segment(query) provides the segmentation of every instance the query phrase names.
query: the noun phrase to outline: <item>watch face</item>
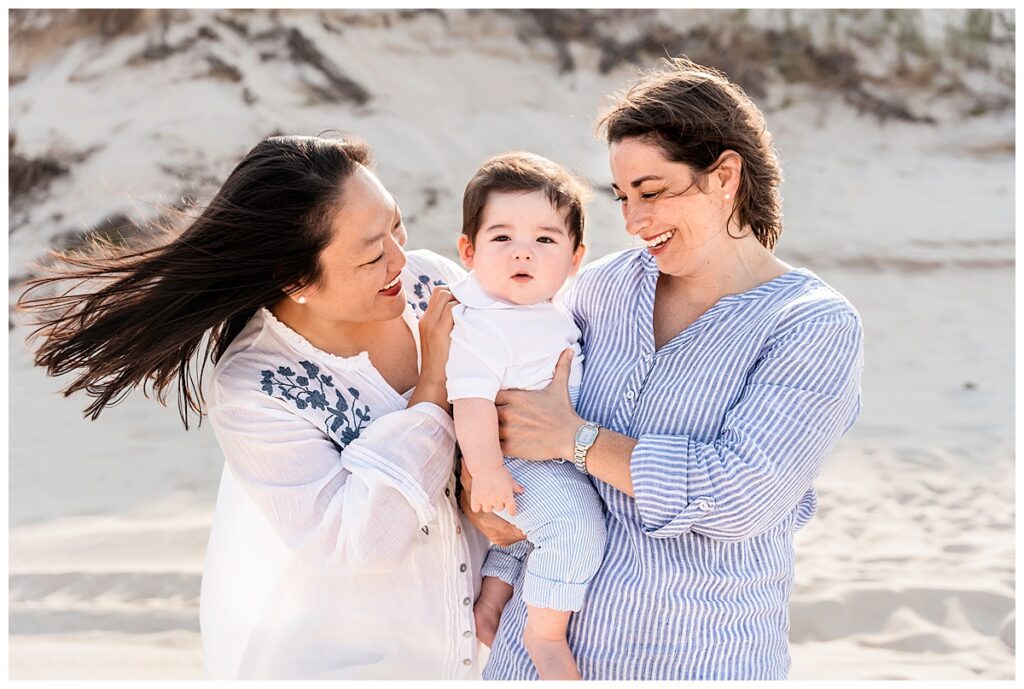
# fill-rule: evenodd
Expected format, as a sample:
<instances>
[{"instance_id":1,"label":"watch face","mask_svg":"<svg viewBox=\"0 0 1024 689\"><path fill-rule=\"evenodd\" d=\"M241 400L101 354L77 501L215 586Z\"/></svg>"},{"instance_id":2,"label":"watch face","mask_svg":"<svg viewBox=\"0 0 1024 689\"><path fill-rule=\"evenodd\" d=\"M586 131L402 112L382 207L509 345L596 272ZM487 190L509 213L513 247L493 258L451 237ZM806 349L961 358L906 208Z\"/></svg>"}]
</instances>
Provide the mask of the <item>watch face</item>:
<instances>
[{"instance_id":1,"label":"watch face","mask_svg":"<svg viewBox=\"0 0 1024 689\"><path fill-rule=\"evenodd\" d=\"M583 446L588 447L594 443L598 434L598 428L590 426L583 426L577 431L576 438L576 444Z\"/></svg>"}]
</instances>

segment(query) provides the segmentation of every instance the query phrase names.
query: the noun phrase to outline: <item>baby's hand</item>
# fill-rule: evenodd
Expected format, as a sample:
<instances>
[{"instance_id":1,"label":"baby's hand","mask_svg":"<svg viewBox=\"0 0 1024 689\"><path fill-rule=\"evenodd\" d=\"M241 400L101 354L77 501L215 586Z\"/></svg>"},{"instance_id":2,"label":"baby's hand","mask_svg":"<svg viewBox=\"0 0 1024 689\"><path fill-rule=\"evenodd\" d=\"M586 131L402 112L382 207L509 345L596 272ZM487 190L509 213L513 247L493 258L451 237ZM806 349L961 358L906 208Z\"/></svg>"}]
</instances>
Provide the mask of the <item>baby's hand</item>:
<instances>
[{"instance_id":1,"label":"baby's hand","mask_svg":"<svg viewBox=\"0 0 1024 689\"><path fill-rule=\"evenodd\" d=\"M510 516L516 516L516 505L513 493L523 493L523 487L516 482L509 471L504 466L478 474L474 473L471 506L474 511L496 511L507 510Z\"/></svg>"}]
</instances>

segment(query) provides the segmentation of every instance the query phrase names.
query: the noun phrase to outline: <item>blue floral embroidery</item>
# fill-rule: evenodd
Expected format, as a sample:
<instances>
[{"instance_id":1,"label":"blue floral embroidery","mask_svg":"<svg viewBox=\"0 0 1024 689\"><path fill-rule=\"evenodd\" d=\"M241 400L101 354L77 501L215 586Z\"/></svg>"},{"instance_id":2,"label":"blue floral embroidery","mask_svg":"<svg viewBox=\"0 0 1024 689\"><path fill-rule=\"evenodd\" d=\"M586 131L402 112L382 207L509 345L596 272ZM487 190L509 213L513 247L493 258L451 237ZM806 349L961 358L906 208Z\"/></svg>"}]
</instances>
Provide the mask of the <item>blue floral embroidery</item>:
<instances>
[{"instance_id":1,"label":"blue floral embroidery","mask_svg":"<svg viewBox=\"0 0 1024 689\"><path fill-rule=\"evenodd\" d=\"M426 275L420 275L417 282L413 285L413 293L419 300L418 302L412 301L408 301L410 306L421 311L425 311L428 305L429 296L431 295L434 287L447 284L442 280L435 280L431 281L430 277Z\"/></svg>"},{"instance_id":2,"label":"blue floral embroidery","mask_svg":"<svg viewBox=\"0 0 1024 689\"><path fill-rule=\"evenodd\" d=\"M299 361L306 375L298 375L290 367L282 366L275 371L267 370L262 371L261 389L273 397L276 386L282 398L293 402L298 409L303 410L309 407L328 412L325 424L328 436L340 450L356 439L370 418L370 408L364 405L361 409L357 404L360 393L358 389L349 386L347 390L351 398L351 404L334 384L332 376L322 375L318 366L308 361ZM333 389L336 399L333 406L329 405L326 392L328 388ZM315 381L318 390L311 386L311 381Z\"/></svg>"}]
</instances>

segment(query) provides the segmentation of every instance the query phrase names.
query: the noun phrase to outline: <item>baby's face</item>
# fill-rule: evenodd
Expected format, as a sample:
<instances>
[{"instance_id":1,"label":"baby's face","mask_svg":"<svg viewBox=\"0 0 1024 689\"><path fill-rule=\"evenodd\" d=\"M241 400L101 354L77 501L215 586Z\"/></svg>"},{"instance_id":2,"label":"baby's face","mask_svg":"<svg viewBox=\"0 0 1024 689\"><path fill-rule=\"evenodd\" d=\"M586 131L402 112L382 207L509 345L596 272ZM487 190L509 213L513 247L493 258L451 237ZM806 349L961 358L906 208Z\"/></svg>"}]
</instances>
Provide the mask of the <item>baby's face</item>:
<instances>
[{"instance_id":1,"label":"baby's face","mask_svg":"<svg viewBox=\"0 0 1024 689\"><path fill-rule=\"evenodd\" d=\"M475 242L471 244L465 235L459 236L459 249L464 266L473 269L481 285L490 296L504 301L521 305L535 304L551 299L569 276L576 274L584 253L583 245L574 250L563 213L556 208L542 191L525 193L492 193L487 200Z\"/></svg>"}]
</instances>

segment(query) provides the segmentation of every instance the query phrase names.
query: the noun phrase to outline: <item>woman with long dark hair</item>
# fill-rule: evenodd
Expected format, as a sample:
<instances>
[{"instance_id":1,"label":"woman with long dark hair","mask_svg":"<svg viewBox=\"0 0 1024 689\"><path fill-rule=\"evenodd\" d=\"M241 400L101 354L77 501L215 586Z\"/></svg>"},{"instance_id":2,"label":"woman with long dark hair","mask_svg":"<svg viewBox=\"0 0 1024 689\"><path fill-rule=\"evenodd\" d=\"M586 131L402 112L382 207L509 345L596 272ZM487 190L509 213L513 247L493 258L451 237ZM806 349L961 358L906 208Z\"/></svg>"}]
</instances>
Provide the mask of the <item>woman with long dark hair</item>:
<instances>
[{"instance_id":1,"label":"woman with long dark hair","mask_svg":"<svg viewBox=\"0 0 1024 689\"><path fill-rule=\"evenodd\" d=\"M453 476L454 433L444 380L452 319L452 298L444 284L465 274L453 263L427 251L403 251L407 236L397 203L371 171L369 149L360 141L291 136L267 138L246 155L198 217L154 246L133 251L99 242L83 253L59 253L56 271L33 282L19 304L36 315L42 342L35 359L49 374L74 376L64 394L84 390L95 399L86 409L93 419L136 387L152 387L161 402L175 386L182 419L208 414L226 459L203 576L200 612L206 674L215 678L475 678L480 666L472 611L486 542L463 522L457 508ZM208 386L202 380L206 362L215 364ZM71 281L71 288L52 295L48 290Z\"/></svg>"}]
</instances>

